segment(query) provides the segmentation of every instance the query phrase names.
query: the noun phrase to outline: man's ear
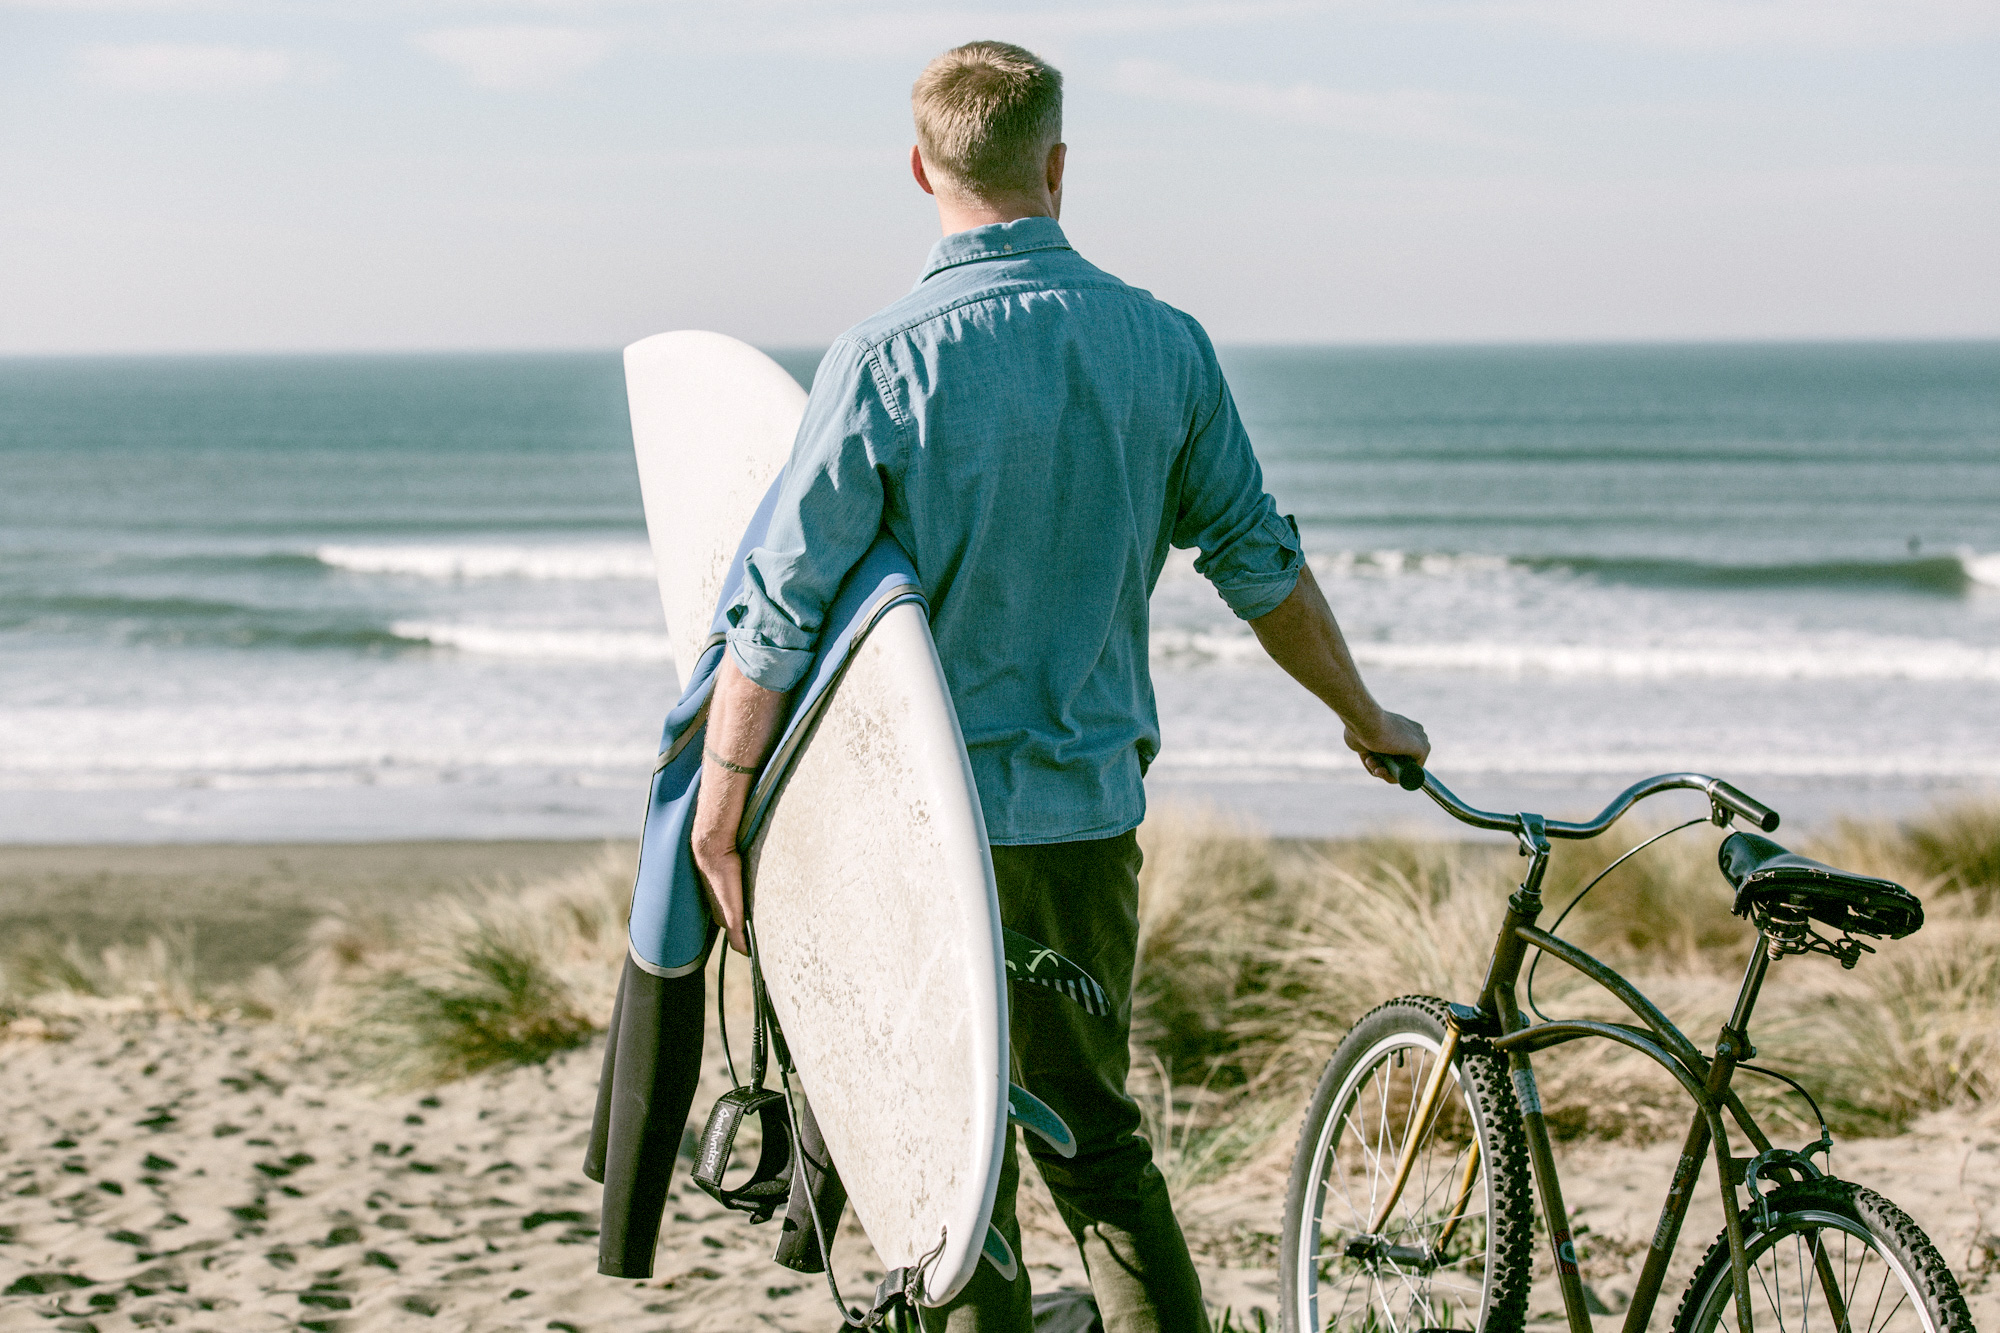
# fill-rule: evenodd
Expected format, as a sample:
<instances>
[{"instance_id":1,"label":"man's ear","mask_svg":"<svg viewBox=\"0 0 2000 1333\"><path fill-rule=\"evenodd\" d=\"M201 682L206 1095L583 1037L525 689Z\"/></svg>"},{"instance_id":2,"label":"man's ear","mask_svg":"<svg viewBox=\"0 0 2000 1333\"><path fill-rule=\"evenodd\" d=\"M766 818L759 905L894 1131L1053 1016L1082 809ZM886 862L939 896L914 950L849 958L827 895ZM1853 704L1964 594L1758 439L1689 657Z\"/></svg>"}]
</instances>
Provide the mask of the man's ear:
<instances>
[{"instance_id":1,"label":"man's ear","mask_svg":"<svg viewBox=\"0 0 2000 1333\"><path fill-rule=\"evenodd\" d=\"M1050 148L1045 168L1046 185L1051 196L1059 196L1062 189L1064 170L1066 162L1066 143L1058 142Z\"/></svg>"},{"instance_id":2,"label":"man's ear","mask_svg":"<svg viewBox=\"0 0 2000 1333\"><path fill-rule=\"evenodd\" d=\"M927 175L919 146L913 145L910 151L910 165L913 176L917 184L926 194L935 195L935 190Z\"/></svg>"}]
</instances>

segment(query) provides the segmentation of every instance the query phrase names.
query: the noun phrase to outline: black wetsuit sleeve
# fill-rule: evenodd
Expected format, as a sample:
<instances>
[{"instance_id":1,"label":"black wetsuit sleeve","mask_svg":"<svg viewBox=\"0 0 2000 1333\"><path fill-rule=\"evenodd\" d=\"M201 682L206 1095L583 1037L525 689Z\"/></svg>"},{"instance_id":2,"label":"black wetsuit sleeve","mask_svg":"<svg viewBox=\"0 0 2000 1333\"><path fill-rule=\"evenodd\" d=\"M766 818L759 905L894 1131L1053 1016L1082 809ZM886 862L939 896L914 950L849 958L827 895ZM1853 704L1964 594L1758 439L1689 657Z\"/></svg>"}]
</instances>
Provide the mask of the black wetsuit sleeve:
<instances>
[{"instance_id":1,"label":"black wetsuit sleeve","mask_svg":"<svg viewBox=\"0 0 2000 1333\"><path fill-rule=\"evenodd\" d=\"M705 1012L704 969L696 969L681 977L661 978L642 969L627 957L607 1038L604 1065L584 1168L586 1176L603 1183L598 1271L622 1279L649 1277L672 1174L700 1074Z\"/></svg>"}]
</instances>

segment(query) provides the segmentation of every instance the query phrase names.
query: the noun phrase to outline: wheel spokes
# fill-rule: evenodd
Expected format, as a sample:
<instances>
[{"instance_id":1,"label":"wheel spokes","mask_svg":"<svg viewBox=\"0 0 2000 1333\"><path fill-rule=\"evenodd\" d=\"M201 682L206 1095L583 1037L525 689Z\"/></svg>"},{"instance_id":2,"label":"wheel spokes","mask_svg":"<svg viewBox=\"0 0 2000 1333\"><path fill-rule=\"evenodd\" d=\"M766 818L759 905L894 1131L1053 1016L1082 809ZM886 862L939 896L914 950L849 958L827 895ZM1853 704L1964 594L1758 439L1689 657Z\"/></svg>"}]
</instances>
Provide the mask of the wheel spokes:
<instances>
[{"instance_id":1,"label":"wheel spokes","mask_svg":"<svg viewBox=\"0 0 2000 1333\"><path fill-rule=\"evenodd\" d=\"M1752 1285L1775 1333L1928 1333L1930 1325L1897 1265L1889 1260L1872 1237L1815 1217L1815 1225L1798 1225L1751 1259ZM1728 1333L1735 1328L1733 1296L1723 1295L1716 1303L1709 1333ZM1831 1253L1836 1236L1840 1248L1837 1256Z\"/></svg>"},{"instance_id":2,"label":"wheel spokes","mask_svg":"<svg viewBox=\"0 0 2000 1333\"><path fill-rule=\"evenodd\" d=\"M1310 1283L1309 1304L1324 1328L1355 1332L1408 1333L1417 1328L1476 1325L1483 1283L1487 1223L1472 1116L1455 1070L1448 1074L1442 1099L1424 1127L1415 1123L1421 1092L1436 1068L1439 1053L1415 1043L1380 1053L1374 1064L1361 1072L1331 1124L1319 1156L1313 1235L1307 1238L1300 1271ZM1421 1130L1411 1172L1380 1235L1365 1232L1394 1180L1410 1135ZM1321 1299L1330 1284L1341 1288L1337 1310ZM1445 1252L1438 1241L1453 1242Z\"/></svg>"}]
</instances>

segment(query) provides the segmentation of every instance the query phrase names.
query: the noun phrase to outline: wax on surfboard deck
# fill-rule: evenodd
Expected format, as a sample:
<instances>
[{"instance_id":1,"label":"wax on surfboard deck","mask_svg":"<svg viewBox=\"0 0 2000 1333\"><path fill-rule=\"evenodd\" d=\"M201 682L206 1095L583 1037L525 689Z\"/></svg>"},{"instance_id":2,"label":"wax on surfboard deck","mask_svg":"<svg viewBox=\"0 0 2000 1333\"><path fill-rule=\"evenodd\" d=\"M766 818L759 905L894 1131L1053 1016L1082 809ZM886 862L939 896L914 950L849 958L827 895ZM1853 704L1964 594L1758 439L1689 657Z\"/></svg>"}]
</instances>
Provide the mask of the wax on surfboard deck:
<instances>
[{"instance_id":1,"label":"wax on surfboard deck","mask_svg":"<svg viewBox=\"0 0 2000 1333\"><path fill-rule=\"evenodd\" d=\"M1008 1114L1006 975L990 858L969 763L922 606L907 602L883 612L829 693L745 860L769 997L856 1215L886 1266L924 1266L924 1298L937 1304L963 1287L985 1252ZM805 396L788 374L756 349L714 333L681 332L651 337L626 349L626 368L643 497L673 652L685 672L702 649L738 539L790 452Z\"/></svg>"}]
</instances>

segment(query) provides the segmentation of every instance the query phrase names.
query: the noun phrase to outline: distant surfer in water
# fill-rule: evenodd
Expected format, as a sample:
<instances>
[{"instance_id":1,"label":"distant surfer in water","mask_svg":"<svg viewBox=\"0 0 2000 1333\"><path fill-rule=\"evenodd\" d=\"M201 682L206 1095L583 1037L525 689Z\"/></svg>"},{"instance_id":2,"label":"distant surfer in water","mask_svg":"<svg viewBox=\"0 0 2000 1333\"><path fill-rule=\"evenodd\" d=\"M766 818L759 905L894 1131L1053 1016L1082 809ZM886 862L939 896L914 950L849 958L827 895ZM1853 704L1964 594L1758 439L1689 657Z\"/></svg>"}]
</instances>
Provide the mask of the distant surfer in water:
<instances>
[{"instance_id":1,"label":"distant surfer in water","mask_svg":"<svg viewBox=\"0 0 2000 1333\"><path fill-rule=\"evenodd\" d=\"M1010 1006L1014 1079L1060 1114L1078 1138L1073 1159L1030 1148L1085 1261L1110 1333L1208 1328L1197 1276L1126 1086L1144 773L1160 743L1148 665L1148 599L1171 547L1198 549L1196 564L1282 667L1340 716L1347 743L1378 778L1391 778L1367 752L1428 757L1423 728L1380 707L1363 684L1288 518L1278 515L1206 334L1193 319L1086 263L1058 226L1065 160L1059 73L1022 47L976 41L933 59L914 86L913 176L936 201L943 232L914 291L836 340L819 367L766 543L751 553L711 705L693 853L733 948L745 949L738 827L744 804L844 576L886 526L911 556L929 602L932 630L964 735L989 833L1003 923L1084 965L1110 992L1111 1023L1036 987L1017 987ZM985 1263L952 1304L923 1313L928 1329L1026 1331L1032 1326L1026 1265L1010 1283ZM1018 1254L1016 1145L1010 1133L992 1220Z\"/></svg>"}]
</instances>

